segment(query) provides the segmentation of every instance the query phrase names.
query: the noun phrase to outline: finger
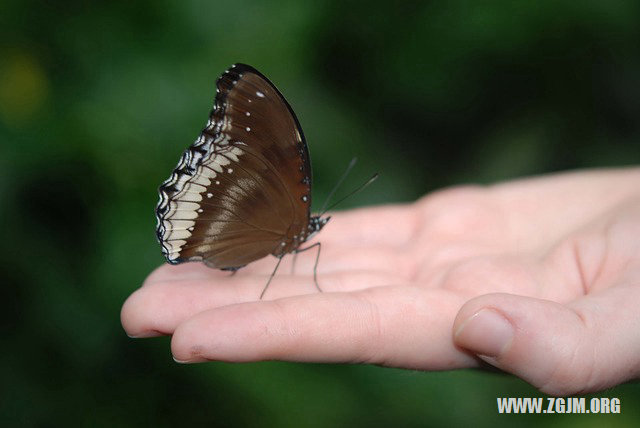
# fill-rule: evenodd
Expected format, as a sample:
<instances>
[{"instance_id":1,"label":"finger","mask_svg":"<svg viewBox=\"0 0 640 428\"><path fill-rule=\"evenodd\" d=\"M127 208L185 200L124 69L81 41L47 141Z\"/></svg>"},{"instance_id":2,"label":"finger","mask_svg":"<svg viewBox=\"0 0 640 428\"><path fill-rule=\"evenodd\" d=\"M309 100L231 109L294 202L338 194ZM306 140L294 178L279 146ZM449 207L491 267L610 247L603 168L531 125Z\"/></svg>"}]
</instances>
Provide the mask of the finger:
<instances>
[{"instance_id":1,"label":"finger","mask_svg":"<svg viewBox=\"0 0 640 428\"><path fill-rule=\"evenodd\" d=\"M472 365L474 360L454 347L450 332L451 323L463 300L451 293L435 290L426 291L406 286L389 286L351 293L326 293L271 301L228 306L200 313L177 327L172 340L172 351L175 359L181 362L200 362L210 360L243 362L265 360L309 361L320 362L360 362L419 369L447 369Z\"/></svg>"},{"instance_id":2,"label":"finger","mask_svg":"<svg viewBox=\"0 0 640 428\"><path fill-rule=\"evenodd\" d=\"M179 324L201 312L228 305L259 300L258 299L269 278L269 274L259 275L244 275L240 273L232 277L227 272L226 277L214 279L207 277L203 279L193 279L156 281L146 281L144 286L132 294L124 303L121 312L121 322L128 336L138 338L172 334ZM346 274L333 274L319 276L319 284L325 292L344 290L352 291L371 286L386 284L397 279L394 275L357 271ZM299 295L316 294L317 290L314 284L312 275L292 275L282 274L274 277L263 299L268 300Z\"/></svg>"},{"instance_id":3,"label":"finger","mask_svg":"<svg viewBox=\"0 0 640 428\"><path fill-rule=\"evenodd\" d=\"M637 306L640 299L640 287L620 287L595 295L589 295L568 306L544 300L505 294L494 294L481 296L466 303L457 316L454 326L454 337L457 345L496 367L511 373L529 382L544 392L554 395L569 395L601 390L638 376L640 364L640 319L637 314Z\"/></svg>"}]
</instances>

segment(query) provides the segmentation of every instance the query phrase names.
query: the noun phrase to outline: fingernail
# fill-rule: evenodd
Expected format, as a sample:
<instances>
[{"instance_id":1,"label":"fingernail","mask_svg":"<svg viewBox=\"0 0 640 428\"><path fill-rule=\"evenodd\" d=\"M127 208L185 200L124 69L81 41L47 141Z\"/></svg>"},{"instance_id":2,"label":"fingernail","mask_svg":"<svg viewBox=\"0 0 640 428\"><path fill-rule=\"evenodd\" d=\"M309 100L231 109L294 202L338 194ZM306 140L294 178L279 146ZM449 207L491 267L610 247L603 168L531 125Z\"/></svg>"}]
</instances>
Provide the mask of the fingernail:
<instances>
[{"instance_id":1,"label":"fingernail","mask_svg":"<svg viewBox=\"0 0 640 428\"><path fill-rule=\"evenodd\" d=\"M183 364L191 364L192 362L193 361L187 360L180 360L174 357L173 358L176 363Z\"/></svg>"},{"instance_id":2,"label":"fingernail","mask_svg":"<svg viewBox=\"0 0 640 428\"><path fill-rule=\"evenodd\" d=\"M514 333L513 325L502 315L498 312L492 309L483 308L464 321L455 333L454 337L456 344L480 356L484 356L493 358L498 357L509 347L512 341Z\"/></svg>"}]
</instances>

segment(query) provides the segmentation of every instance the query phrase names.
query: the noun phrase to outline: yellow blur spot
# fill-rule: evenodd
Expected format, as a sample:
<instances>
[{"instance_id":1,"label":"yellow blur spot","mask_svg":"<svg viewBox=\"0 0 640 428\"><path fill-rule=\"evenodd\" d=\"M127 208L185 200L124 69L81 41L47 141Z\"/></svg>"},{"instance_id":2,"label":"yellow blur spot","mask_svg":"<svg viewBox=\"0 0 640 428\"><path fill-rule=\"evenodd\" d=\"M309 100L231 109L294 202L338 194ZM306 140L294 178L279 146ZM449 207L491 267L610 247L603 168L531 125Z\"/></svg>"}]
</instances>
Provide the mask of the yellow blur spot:
<instances>
[{"instance_id":1,"label":"yellow blur spot","mask_svg":"<svg viewBox=\"0 0 640 428\"><path fill-rule=\"evenodd\" d=\"M49 93L49 82L45 73L35 57L24 52L11 54L4 52L3 59L0 63L0 120L10 127L19 128L34 119L39 109L44 105Z\"/></svg>"}]
</instances>

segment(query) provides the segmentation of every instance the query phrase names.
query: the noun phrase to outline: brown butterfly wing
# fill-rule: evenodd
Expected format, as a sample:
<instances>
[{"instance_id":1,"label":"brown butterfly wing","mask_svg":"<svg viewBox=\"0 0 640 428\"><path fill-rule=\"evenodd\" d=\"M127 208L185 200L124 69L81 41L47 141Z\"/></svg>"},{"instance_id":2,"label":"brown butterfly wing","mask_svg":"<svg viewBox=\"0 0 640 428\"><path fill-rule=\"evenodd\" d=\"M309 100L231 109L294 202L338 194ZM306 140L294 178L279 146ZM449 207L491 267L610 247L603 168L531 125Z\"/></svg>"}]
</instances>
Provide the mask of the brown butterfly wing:
<instances>
[{"instance_id":1,"label":"brown butterfly wing","mask_svg":"<svg viewBox=\"0 0 640 428\"><path fill-rule=\"evenodd\" d=\"M309 233L311 171L307 146L300 126L290 106L271 82L254 68L238 63L222 75L218 80L215 104L208 123L194 144L186 150L172 175L160 188L160 201L156 210L158 220L157 235L167 260L174 264L187 261L203 261L212 267L224 269L237 268L270 254L281 256L296 249Z\"/></svg>"}]
</instances>

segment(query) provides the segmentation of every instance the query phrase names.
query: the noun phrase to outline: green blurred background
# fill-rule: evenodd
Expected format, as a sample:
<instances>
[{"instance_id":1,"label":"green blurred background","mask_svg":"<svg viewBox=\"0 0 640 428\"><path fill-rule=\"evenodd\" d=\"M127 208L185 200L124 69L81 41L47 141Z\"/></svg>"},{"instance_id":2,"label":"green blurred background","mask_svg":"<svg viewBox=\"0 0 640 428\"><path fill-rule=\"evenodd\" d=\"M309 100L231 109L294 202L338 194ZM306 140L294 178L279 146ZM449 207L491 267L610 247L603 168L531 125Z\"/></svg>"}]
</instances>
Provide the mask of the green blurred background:
<instances>
[{"instance_id":1,"label":"green blurred background","mask_svg":"<svg viewBox=\"0 0 640 428\"><path fill-rule=\"evenodd\" d=\"M0 256L2 328L0 425L57 426L73 420L86 425L120 426L198 424L281 426L416 426L469 423L485 426L503 422L532 426L543 421L559 426L609 424L634 427L640 420L640 384L627 384L596 395L622 398L622 416L497 416L495 396L541 396L524 382L507 376L478 372L424 373L374 367L277 363L178 365L171 358L168 339L130 340L119 324L120 304L162 260L154 234L156 190L204 125L211 105L216 77L235 61L252 64L274 80L296 110L310 145L315 180L314 201L322 201L354 154L362 159L347 188L379 170L382 178L373 186L345 203L344 207L412 200L434 189L460 183L487 182L566 169L640 164L640 5L638 1L526 1L479 2L471 0L393 3L385 1L229 1L45 2L9 0L0 4L0 219L4 236Z\"/></svg>"}]
</instances>

